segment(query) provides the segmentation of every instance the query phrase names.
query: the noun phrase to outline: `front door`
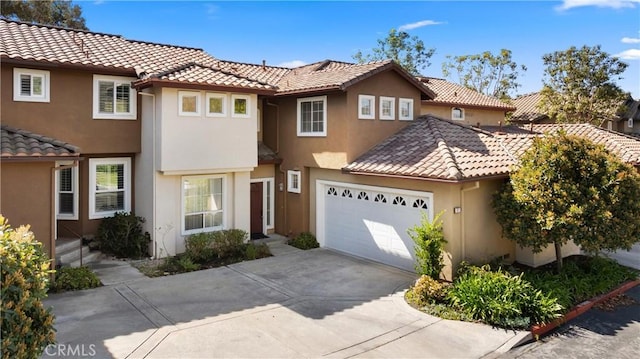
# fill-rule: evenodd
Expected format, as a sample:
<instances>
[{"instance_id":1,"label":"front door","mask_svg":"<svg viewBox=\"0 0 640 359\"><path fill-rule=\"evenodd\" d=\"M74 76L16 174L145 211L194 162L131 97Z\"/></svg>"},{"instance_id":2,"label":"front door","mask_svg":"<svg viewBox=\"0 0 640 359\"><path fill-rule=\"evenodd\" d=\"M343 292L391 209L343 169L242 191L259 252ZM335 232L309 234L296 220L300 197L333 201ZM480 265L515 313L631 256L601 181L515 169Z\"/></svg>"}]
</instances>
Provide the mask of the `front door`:
<instances>
[{"instance_id":1,"label":"front door","mask_svg":"<svg viewBox=\"0 0 640 359\"><path fill-rule=\"evenodd\" d=\"M251 182L250 193L251 219L250 227L252 238L254 234L263 234L263 182L256 182L252 183Z\"/></svg>"}]
</instances>

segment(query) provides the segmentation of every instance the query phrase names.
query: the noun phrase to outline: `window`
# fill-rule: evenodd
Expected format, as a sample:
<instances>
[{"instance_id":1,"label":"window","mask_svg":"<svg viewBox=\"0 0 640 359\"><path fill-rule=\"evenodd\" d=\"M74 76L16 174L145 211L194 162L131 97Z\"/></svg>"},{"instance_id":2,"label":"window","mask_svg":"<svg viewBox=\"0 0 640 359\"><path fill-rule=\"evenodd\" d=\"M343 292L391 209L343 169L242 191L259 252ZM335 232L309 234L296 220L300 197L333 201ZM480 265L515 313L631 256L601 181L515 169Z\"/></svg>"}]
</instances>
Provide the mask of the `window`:
<instances>
[{"instance_id":1,"label":"window","mask_svg":"<svg viewBox=\"0 0 640 359\"><path fill-rule=\"evenodd\" d=\"M56 202L56 214L58 219L69 220L78 220L78 170L77 166L56 170ZM64 162L56 162L56 167L72 165L74 162L66 161Z\"/></svg>"},{"instance_id":2,"label":"window","mask_svg":"<svg viewBox=\"0 0 640 359\"><path fill-rule=\"evenodd\" d=\"M233 110L233 117L239 117L246 118L250 117L250 97L246 95L231 95Z\"/></svg>"},{"instance_id":3,"label":"window","mask_svg":"<svg viewBox=\"0 0 640 359\"><path fill-rule=\"evenodd\" d=\"M178 91L178 95L179 101L178 103L179 107L178 111L180 116L200 116L200 93L192 91Z\"/></svg>"},{"instance_id":4,"label":"window","mask_svg":"<svg viewBox=\"0 0 640 359\"><path fill-rule=\"evenodd\" d=\"M13 101L40 102L49 102L49 78L50 76L49 71L36 70L19 68L14 68L14 92Z\"/></svg>"},{"instance_id":5,"label":"window","mask_svg":"<svg viewBox=\"0 0 640 359\"><path fill-rule=\"evenodd\" d=\"M453 109L452 107L452 119L455 120L464 120L464 111L463 109L458 107L454 107Z\"/></svg>"},{"instance_id":6,"label":"window","mask_svg":"<svg viewBox=\"0 0 640 359\"><path fill-rule=\"evenodd\" d=\"M225 94L215 93L206 93L206 116L213 117L225 117L227 114L226 108L227 106L227 97Z\"/></svg>"},{"instance_id":7,"label":"window","mask_svg":"<svg viewBox=\"0 0 640 359\"><path fill-rule=\"evenodd\" d=\"M224 228L224 202L225 176L191 176L182 178L182 200L183 216L182 233L187 234L220 230Z\"/></svg>"},{"instance_id":8,"label":"window","mask_svg":"<svg viewBox=\"0 0 640 359\"><path fill-rule=\"evenodd\" d=\"M380 112L379 116L381 120L395 120L395 97L384 97L380 96L380 107L379 112Z\"/></svg>"},{"instance_id":9,"label":"window","mask_svg":"<svg viewBox=\"0 0 640 359\"><path fill-rule=\"evenodd\" d=\"M137 115L136 104L136 91L130 86L131 82L136 79L121 77L94 75L93 79L94 83L93 92L93 115L94 119L128 119L135 120Z\"/></svg>"},{"instance_id":10,"label":"window","mask_svg":"<svg viewBox=\"0 0 640 359\"><path fill-rule=\"evenodd\" d=\"M633 118L629 118L627 123L627 127L632 128L634 127L634 120Z\"/></svg>"},{"instance_id":11,"label":"window","mask_svg":"<svg viewBox=\"0 0 640 359\"><path fill-rule=\"evenodd\" d=\"M326 112L327 97L325 96L298 99L297 104L297 132L298 136L326 136L327 115Z\"/></svg>"},{"instance_id":12,"label":"window","mask_svg":"<svg viewBox=\"0 0 640 359\"><path fill-rule=\"evenodd\" d=\"M413 120L413 99L400 98L399 101L399 119L402 120L409 120L409 121Z\"/></svg>"},{"instance_id":13,"label":"window","mask_svg":"<svg viewBox=\"0 0 640 359\"><path fill-rule=\"evenodd\" d=\"M288 170L287 173L288 180L287 187L288 192L297 193L301 193L301 173L300 171L292 170Z\"/></svg>"},{"instance_id":14,"label":"window","mask_svg":"<svg viewBox=\"0 0 640 359\"><path fill-rule=\"evenodd\" d=\"M94 219L108 217L120 211L130 212L131 208L131 158L105 158L103 159L89 159L90 172L89 175L90 196L89 201L89 218Z\"/></svg>"},{"instance_id":15,"label":"window","mask_svg":"<svg viewBox=\"0 0 640 359\"><path fill-rule=\"evenodd\" d=\"M375 119L375 96L367 95L358 95L358 101L359 105L358 106L358 119Z\"/></svg>"}]
</instances>

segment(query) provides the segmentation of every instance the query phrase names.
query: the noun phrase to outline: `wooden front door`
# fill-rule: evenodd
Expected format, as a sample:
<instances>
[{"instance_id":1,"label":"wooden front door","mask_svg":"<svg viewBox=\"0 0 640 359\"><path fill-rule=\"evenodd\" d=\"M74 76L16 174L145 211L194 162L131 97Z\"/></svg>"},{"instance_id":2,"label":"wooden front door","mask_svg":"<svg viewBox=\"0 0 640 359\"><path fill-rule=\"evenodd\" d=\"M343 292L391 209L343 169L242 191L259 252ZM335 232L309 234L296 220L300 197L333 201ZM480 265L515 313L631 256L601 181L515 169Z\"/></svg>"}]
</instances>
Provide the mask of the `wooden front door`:
<instances>
[{"instance_id":1,"label":"wooden front door","mask_svg":"<svg viewBox=\"0 0 640 359\"><path fill-rule=\"evenodd\" d=\"M263 182L255 182L251 183L250 192L250 205L251 209L250 228L252 234L257 233L263 234Z\"/></svg>"}]
</instances>

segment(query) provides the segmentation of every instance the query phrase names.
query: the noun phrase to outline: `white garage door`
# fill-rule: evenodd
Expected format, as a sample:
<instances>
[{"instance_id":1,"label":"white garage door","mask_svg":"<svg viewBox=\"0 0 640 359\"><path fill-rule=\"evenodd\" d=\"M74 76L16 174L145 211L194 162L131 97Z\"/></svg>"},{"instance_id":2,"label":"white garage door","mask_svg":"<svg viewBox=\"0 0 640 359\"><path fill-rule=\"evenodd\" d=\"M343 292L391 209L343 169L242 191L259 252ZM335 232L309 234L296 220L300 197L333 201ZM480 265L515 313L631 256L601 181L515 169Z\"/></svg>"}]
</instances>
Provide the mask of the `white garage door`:
<instances>
[{"instance_id":1,"label":"white garage door","mask_svg":"<svg viewBox=\"0 0 640 359\"><path fill-rule=\"evenodd\" d=\"M433 197L431 193L411 191L382 187L363 186L345 183L317 181L317 233L319 241L323 246L404 269L413 271L415 262L414 243L407 233L408 229L420 223L422 213L426 213L431 221Z\"/></svg>"}]
</instances>

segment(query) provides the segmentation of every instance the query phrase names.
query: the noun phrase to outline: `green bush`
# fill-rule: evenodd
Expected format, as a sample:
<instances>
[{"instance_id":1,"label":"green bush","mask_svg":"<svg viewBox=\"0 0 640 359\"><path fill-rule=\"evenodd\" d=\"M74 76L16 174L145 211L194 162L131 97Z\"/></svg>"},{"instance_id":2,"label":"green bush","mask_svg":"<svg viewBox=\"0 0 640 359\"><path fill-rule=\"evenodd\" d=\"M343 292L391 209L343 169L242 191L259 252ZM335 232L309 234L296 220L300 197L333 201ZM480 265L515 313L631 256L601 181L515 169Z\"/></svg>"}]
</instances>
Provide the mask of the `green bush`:
<instances>
[{"instance_id":1,"label":"green bush","mask_svg":"<svg viewBox=\"0 0 640 359\"><path fill-rule=\"evenodd\" d=\"M238 229L230 229L228 230L223 230L215 232L212 232L213 240L212 247L214 251L220 259L244 258L245 252L245 243L248 238L248 232Z\"/></svg>"},{"instance_id":2,"label":"green bush","mask_svg":"<svg viewBox=\"0 0 640 359\"><path fill-rule=\"evenodd\" d=\"M199 233L188 236L185 242L185 255L192 259L194 262L203 264L210 261L214 259L216 255L213 248L213 240L214 238L211 232L206 232L204 233Z\"/></svg>"},{"instance_id":3,"label":"green bush","mask_svg":"<svg viewBox=\"0 0 640 359\"><path fill-rule=\"evenodd\" d=\"M445 303L447 294L450 287L450 283L442 282L432 278L426 275L422 275L409 290L407 294L407 299L414 305L421 307L427 304Z\"/></svg>"},{"instance_id":4,"label":"green bush","mask_svg":"<svg viewBox=\"0 0 640 359\"><path fill-rule=\"evenodd\" d=\"M268 257L272 255L267 244L265 243L256 244L254 243L247 243L245 251L245 259L251 260Z\"/></svg>"},{"instance_id":5,"label":"green bush","mask_svg":"<svg viewBox=\"0 0 640 359\"><path fill-rule=\"evenodd\" d=\"M11 228L5 218L0 215L0 240L1 316L1 342L2 358L38 358L47 345L54 343L55 337L55 330L53 326L54 317L50 310L44 308L42 301L47 295L47 287L49 275L53 272L49 270L50 262L42 248L42 244L36 241L28 226L22 226L15 230Z\"/></svg>"},{"instance_id":6,"label":"green bush","mask_svg":"<svg viewBox=\"0 0 640 359\"><path fill-rule=\"evenodd\" d=\"M178 258L176 263L178 267L180 272L188 272L195 271L200 269L200 265L196 263L193 262L192 259L187 256L182 256Z\"/></svg>"},{"instance_id":7,"label":"green bush","mask_svg":"<svg viewBox=\"0 0 640 359\"><path fill-rule=\"evenodd\" d=\"M150 236L148 232L143 232L142 224L146 221L142 217L138 217L131 213L121 212L116 212L113 217L104 218L100 224L98 229L97 238L101 244L101 249L106 253L122 258L131 258L135 259L148 256L148 244L150 240Z\"/></svg>"},{"instance_id":8,"label":"green bush","mask_svg":"<svg viewBox=\"0 0 640 359\"><path fill-rule=\"evenodd\" d=\"M444 237L441 218L442 212L436 215L433 221L428 220L426 213L423 213L421 223L411 228L407 231L409 235L415 243L415 250L416 258L415 269L417 274L430 276L435 279L439 278L444 266L443 253L444 247L447 242Z\"/></svg>"},{"instance_id":9,"label":"green bush","mask_svg":"<svg viewBox=\"0 0 640 359\"><path fill-rule=\"evenodd\" d=\"M303 232L293 238L289 240L288 244L294 247L305 250L311 249L320 247L316 237L312 233L308 232Z\"/></svg>"},{"instance_id":10,"label":"green bush","mask_svg":"<svg viewBox=\"0 0 640 359\"><path fill-rule=\"evenodd\" d=\"M514 276L501 270L491 271L487 265L482 267L470 267L458 278L448 292L447 298L452 305L460 308L477 320L504 327L527 328L532 324L545 323L560 316L562 308L555 298L532 286L530 282L523 279L523 275Z\"/></svg>"},{"instance_id":11,"label":"green bush","mask_svg":"<svg viewBox=\"0 0 640 359\"><path fill-rule=\"evenodd\" d=\"M98 287L102 284L94 272L93 272L87 267L83 266L78 268L66 267L62 268L56 271L56 276L51 288L53 291L57 292L73 290L80 290Z\"/></svg>"}]
</instances>

